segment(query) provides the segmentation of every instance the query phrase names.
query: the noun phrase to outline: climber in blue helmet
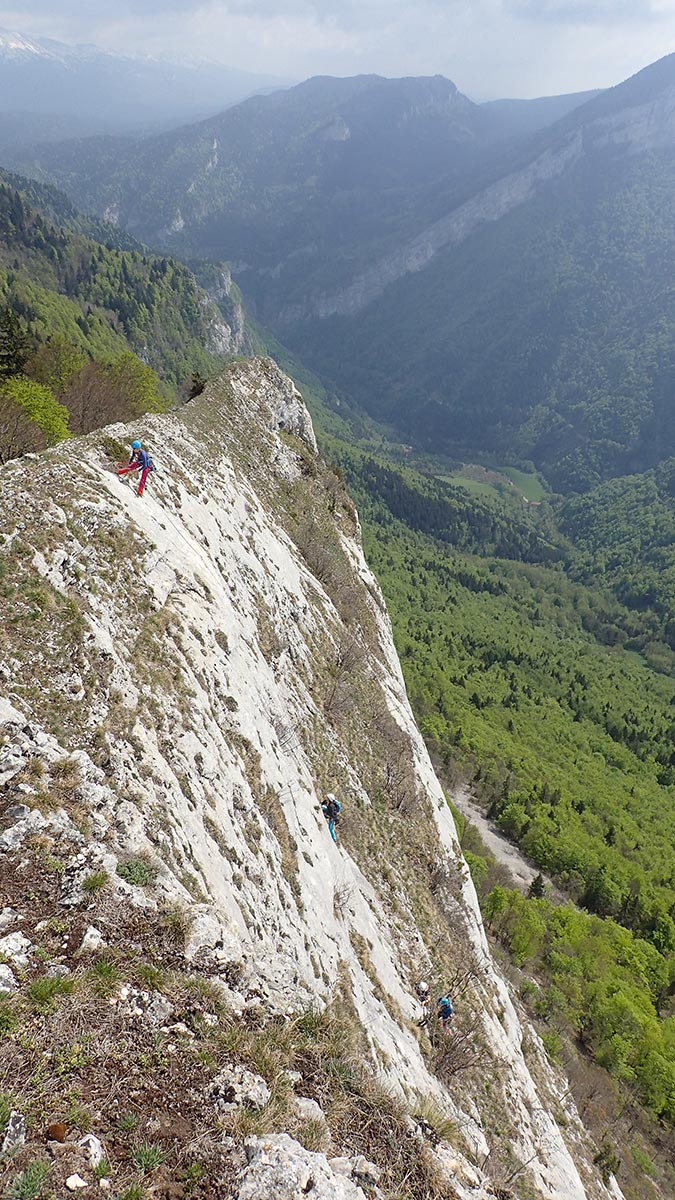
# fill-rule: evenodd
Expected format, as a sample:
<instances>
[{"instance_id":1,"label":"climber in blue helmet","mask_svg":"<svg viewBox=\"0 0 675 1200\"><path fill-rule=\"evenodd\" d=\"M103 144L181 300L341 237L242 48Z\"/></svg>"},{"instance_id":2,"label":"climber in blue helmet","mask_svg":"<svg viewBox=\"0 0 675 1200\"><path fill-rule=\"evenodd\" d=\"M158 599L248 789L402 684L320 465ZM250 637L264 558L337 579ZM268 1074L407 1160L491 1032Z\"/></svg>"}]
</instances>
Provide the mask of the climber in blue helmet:
<instances>
[{"instance_id":1,"label":"climber in blue helmet","mask_svg":"<svg viewBox=\"0 0 675 1200\"><path fill-rule=\"evenodd\" d=\"M447 1030L452 1021L454 1010L452 1002L447 995L443 995L437 1000L436 1009L438 1021L443 1029Z\"/></svg>"},{"instance_id":2,"label":"climber in blue helmet","mask_svg":"<svg viewBox=\"0 0 675 1200\"><path fill-rule=\"evenodd\" d=\"M153 461L148 451L144 449L140 440L134 439L131 445L131 453L128 464L120 464L117 472L119 476L124 476L132 472L140 470L140 477L136 495L142 496L149 473L154 469Z\"/></svg>"}]
</instances>

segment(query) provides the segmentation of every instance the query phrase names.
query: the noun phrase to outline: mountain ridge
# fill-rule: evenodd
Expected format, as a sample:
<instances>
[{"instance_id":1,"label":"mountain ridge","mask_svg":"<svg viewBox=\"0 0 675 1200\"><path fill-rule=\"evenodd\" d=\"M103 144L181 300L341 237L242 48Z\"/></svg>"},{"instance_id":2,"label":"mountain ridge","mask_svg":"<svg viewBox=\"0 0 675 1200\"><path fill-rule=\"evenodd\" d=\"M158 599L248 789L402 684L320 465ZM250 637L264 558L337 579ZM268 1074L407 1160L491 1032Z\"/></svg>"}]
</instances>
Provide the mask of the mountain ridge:
<instances>
[{"instance_id":1,"label":"mountain ridge","mask_svg":"<svg viewBox=\"0 0 675 1200\"><path fill-rule=\"evenodd\" d=\"M675 53L645 68L627 81L592 98L554 124L547 134L536 135L533 144L534 153L529 167L502 178L417 235L391 258L373 266L344 293L318 297L314 303L282 314L282 324L291 323L305 315L323 317L335 314L354 314L384 290L387 284L410 272L422 270L441 248L468 237L486 221L496 221L535 194L544 183L567 170L581 154L588 151L588 138L597 146L622 140L622 132L618 127L618 113L645 105L644 118L634 129L624 125L623 142L641 151L672 144L675 139L675 121L664 129L658 113L653 112L654 97L648 86L656 79L660 90L675 89ZM548 145L540 153L536 152L545 135ZM528 154L527 147L520 154Z\"/></svg>"}]
</instances>

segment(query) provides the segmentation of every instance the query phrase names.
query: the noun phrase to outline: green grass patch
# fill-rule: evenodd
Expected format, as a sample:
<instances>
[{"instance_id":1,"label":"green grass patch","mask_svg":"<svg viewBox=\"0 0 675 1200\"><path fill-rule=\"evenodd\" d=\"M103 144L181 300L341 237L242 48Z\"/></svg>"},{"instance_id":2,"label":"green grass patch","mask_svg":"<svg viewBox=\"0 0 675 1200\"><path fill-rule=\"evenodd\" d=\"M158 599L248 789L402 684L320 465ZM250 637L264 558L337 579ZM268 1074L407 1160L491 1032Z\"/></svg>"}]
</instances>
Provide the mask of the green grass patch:
<instances>
[{"instance_id":1,"label":"green grass patch","mask_svg":"<svg viewBox=\"0 0 675 1200\"><path fill-rule=\"evenodd\" d=\"M513 467L499 467L499 472L511 480L518 492L530 502L539 503L548 497L548 493L537 474L523 471Z\"/></svg>"}]
</instances>

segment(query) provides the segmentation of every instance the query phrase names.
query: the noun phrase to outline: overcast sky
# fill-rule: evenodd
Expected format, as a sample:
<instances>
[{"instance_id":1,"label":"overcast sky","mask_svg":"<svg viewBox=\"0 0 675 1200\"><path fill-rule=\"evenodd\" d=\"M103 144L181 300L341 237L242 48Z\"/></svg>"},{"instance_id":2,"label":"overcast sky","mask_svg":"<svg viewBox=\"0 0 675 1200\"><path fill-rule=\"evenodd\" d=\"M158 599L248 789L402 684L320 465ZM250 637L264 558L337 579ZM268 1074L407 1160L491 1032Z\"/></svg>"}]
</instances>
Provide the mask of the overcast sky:
<instances>
[{"instance_id":1,"label":"overcast sky","mask_svg":"<svg viewBox=\"0 0 675 1200\"><path fill-rule=\"evenodd\" d=\"M49 36L69 42L86 41L114 50L171 57L206 57L256 72L298 79L321 73L345 75L366 72L394 75L443 73L474 98L542 95L612 85L675 48L675 0L241 0L28 0L26 7L0 0L0 26L31 35Z\"/></svg>"}]
</instances>

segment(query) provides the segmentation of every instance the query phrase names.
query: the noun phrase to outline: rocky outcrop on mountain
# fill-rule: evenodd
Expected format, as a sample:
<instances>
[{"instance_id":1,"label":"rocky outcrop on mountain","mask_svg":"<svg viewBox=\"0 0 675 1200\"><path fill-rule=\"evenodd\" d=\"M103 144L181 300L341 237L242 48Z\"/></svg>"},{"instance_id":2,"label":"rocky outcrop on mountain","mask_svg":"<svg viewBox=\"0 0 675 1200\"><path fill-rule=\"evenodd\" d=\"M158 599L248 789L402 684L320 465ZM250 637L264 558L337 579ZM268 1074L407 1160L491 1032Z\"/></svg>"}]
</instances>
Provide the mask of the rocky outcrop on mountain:
<instances>
[{"instance_id":1,"label":"rocky outcrop on mountain","mask_svg":"<svg viewBox=\"0 0 675 1200\"><path fill-rule=\"evenodd\" d=\"M0 999L2 1082L27 1120L26 1147L0 1167L10 1181L39 1157L56 1195L76 1174L92 1196L109 1172L120 1191L150 1177L158 1194L210 1195L267 1198L305 1194L336 1196L394 1196L405 1178L410 1197L555 1196L561 1200L600 1200L608 1194L592 1162L594 1152L567 1092L493 965L469 874L457 843L452 818L410 711L381 594L362 556L357 515L336 474L318 458L310 420L293 384L267 359L238 364L179 413L144 418L6 465L2 471L3 568L0 865L9 936L23 938L9 967L19 987ZM158 467L142 499L110 469L133 433L150 446ZM421 975L455 995L456 1022L447 1032L420 1023L414 988ZM331 840L320 804L330 789L344 802L337 843ZM107 1159L94 1169L80 1140L88 1131L105 1146ZM39 1091L30 1068L45 1056Z\"/></svg>"},{"instance_id":2,"label":"rocky outcrop on mountain","mask_svg":"<svg viewBox=\"0 0 675 1200\"><path fill-rule=\"evenodd\" d=\"M581 135L576 133L560 148L546 150L525 168L501 178L450 212L390 254L361 273L346 287L334 292L310 297L302 304L289 305L280 313L280 325L289 327L311 318L324 319L333 315L353 316L379 296L389 285L407 274L423 270L441 249L462 242L486 222L495 222L531 198L552 179L563 174L580 155L582 147Z\"/></svg>"},{"instance_id":3,"label":"rocky outcrop on mountain","mask_svg":"<svg viewBox=\"0 0 675 1200\"><path fill-rule=\"evenodd\" d=\"M222 264L215 269L208 283L204 287L205 295L220 311L223 321L215 321L211 349L216 353L222 354L233 353L250 353L252 346L247 327L244 308L239 291L233 283L229 267Z\"/></svg>"}]
</instances>

